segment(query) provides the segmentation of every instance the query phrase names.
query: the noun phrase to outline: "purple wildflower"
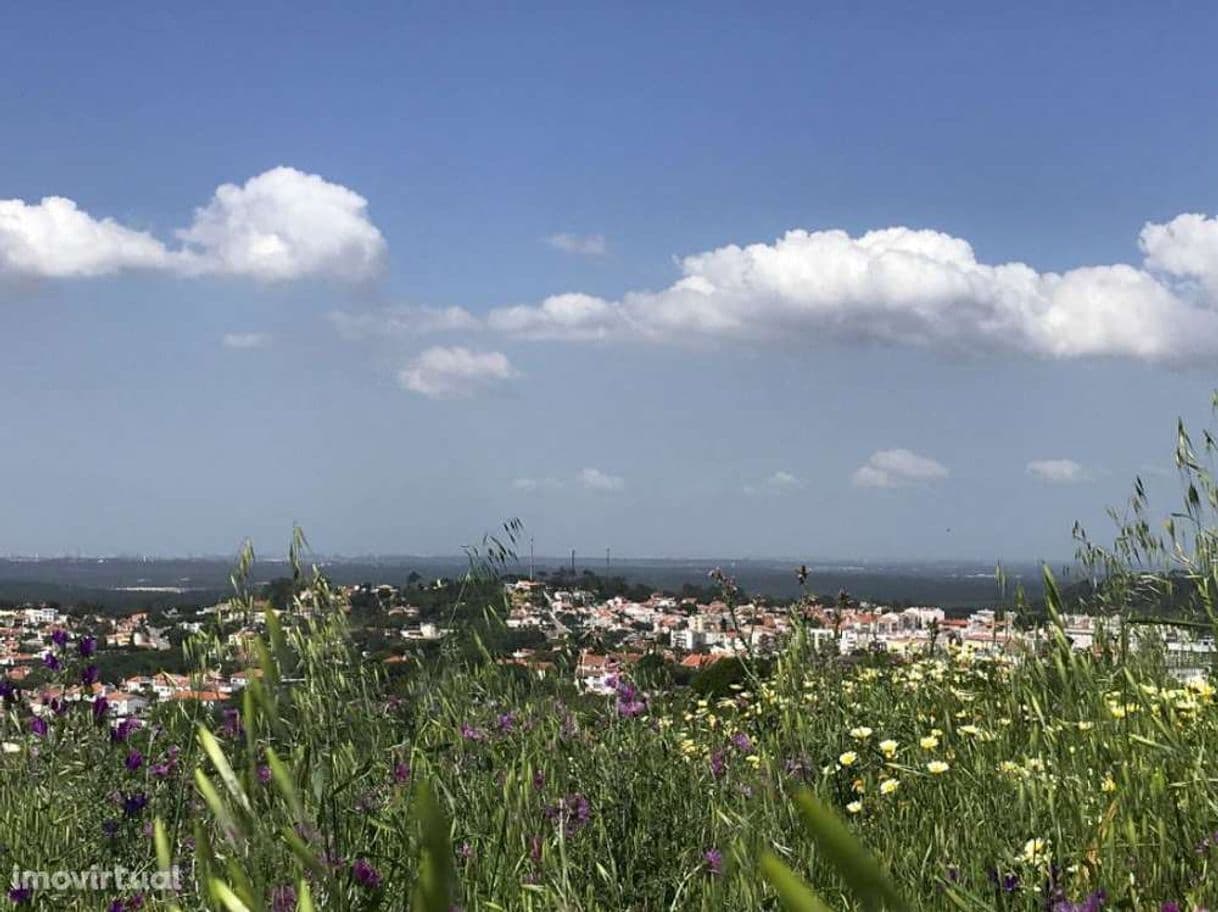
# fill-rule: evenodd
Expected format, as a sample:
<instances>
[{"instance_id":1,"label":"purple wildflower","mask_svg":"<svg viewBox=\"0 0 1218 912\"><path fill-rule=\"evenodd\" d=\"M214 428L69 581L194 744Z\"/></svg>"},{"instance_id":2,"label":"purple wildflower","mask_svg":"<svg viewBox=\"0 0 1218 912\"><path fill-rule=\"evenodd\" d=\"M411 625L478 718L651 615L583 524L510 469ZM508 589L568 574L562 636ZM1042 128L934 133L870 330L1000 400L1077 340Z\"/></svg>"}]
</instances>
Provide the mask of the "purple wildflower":
<instances>
[{"instance_id":1,"label":"purple wildflower","mask_svg":"<svg viewBox=\"0 0 1218 912\"><path fill-rule=\"evenodd\" d=\"M632 683L622 678L615 678L612 686L616 693L616 711L619 716L629 718L641 715L647 711L647 703L645 698Z\"/></svg>"},{"instance_id":2,"label":"purple wildflower","mask_svg":"<svg viewBox=\"0 0 1218 912\"><path fill-rule=\"evenodd\" d=\"M409 781L411 774L411 767L406 763L402 761L398 761L393 768L393 777L395 782L400 784Z\"/></svg>"},{"instance_id":3,"label":"purple wildflower","mask_svg":"<svg viewBox=\"0 0 1218 912\"><path fill-rule=\"evenodd\" d=\"M1052 912L1100 912L1107 898L1106 892L1101 889L1091 894L1084 899L1076 903L1064 899L1052 905Z\"/></svg>"},{"instance_id":4,"label":"purple wildflower","mask_svg":"<svg viewBox=\"0 0 1218 912\"><path fill-rule=\"evenodd\" d=\"M83 658L88 658L94 655L97 649L97 639L93 636L84 636L78 642L78 653Z\"/></svg>"},{"instance_id":5,"label":"purple wildflower","mask_svg":"<svg viewBox=\"0 0 1218 912\"><path fill-rule=\"evenodd\" d=\"M257 767L257 777L260 783L264 785L269 784L272 778L271 768L267 765L263 764Z\"/></svg>"},{"instance_id":6,"label":"purple wildflower","mask_svg":"<svg viewBox=\"0 0 1218 912\"><path fill-rule=\"evenodd\" d=\"M147 794L140 792L124 796L123 801L123 808L125 816L132 817L138 816L146 806L148 802Z\"/></svg>"},{"instance_id":7,"label":"purple wildflower","mask_svg":"<svg viewBox=\"0 0 1218 912\"><path fill-rule=\"evenodd\" d=\"M482 731L464 722L460 728L461 735L464 739L472 741L479 741L483 740L485 736Z\"/></svg>"},{"instance_id":8,"label":"purple wildflower","mask_svg":"<svg viewBox=\"0 0 1218 912\"><path fill-rule=\"evenodd\" d=\"M995 888L1007 893L1013 893L1019 890L1020 884L1020 879L1017 873L1009 873L1003 874L995 868L991 868L987 873L988 880Z\"/></svg>"},{"instance_id":9,"label":"purple wildflower","mask_svg":"<svg viewBox=\"0 0 1218 912\"><path fill-rule=\"evenodd\" d=\"M244 730L241 721L240 712L234 708L225 708L222 715L223 720L219 733L224 737L236 739L243 736Z\"/></svg>"},{"instance_id":10,"label":"purple wildflower","mask_svg":"<svg viewBox=\"0 0 1218 912\"><path fill-rule=\"evenodd\" d=\"M0 699L7 703L12 703L16 701L18 693L17 687L7 680L0 680Z\"/></svg>"},{"instance_id":11,"label":"purple wildflower","mask_svg":"<svg viewBox=\"0 0 1218 912\"><path fill-rule=\"evenodd\" d=\"M742 753L747 754L751 754L754 748L751 740L747 734L743 732L739 732L731 737L731 743Z\"/></svg>"},{"instance_id":12,"label":"purple wildflower","mask_svg":"<svg viewBox=\"0 0 1218 912\"><path fill-rule=\"evenodd\" d=\"M293 886L285 884L277 886L271 892L271 906L272 912L295 912L297 905L297 895Z\"/></svg>"},{"instance_id":13,"label":"purple wildflower","mask_svg":"<svg viewBox=\"0 0 1218 912\"><path fill-rule=\"evenodd\" d=\"M53 714L57 716L62 716L67 712L68 708L67 702L59 698L52 698L49 703L49 706Z\"/></svg>"},{"instance_id":14,"label":"purple wildflower","mask_svg":"<svg viewBox=\"0 0 1218 912\"><path fill-rule=\"evenodd\" d=\"M127 755L124 765L129 772L136 772L143 766L144 758L139 750L133 749Z\"/></svg>"},{"instance_id":15,"label":"purple wildflower","mask_svg":"<svg viewBox=\"0 0 1218 912\"><path fill-rule=\"evenodd\" d=\"M68 643L68 635L67 631L61 628L57 628L51 632L51 640L54 645L59 648L63 648Z\"/></svg>"},{"instance_id":16,"label":"purple wildflower","mask_svg":"<svg viewBox=\"0 0 1218 912\"><path fill-rule=\"evenodd\" d=\"M513 729L515 724L515 720L514 716L511 712L507 712L498 716L497 721L497 726L500 732L504 734L510 733Z\"/></svg>"},{"instance_id":17,"label":"purple wildflower","mask_svg":"<svg viewBox=\"0 0 1218 912\"><path fill-rule=\"evenodd\" d=\"M44 738L48 733L49 727L46 721L39 717L33 717L30 722L30 727L31 731L35 736Z\"/></svg>"},{"instance_id":18,"label":"purple wildflower","mask_svg":"<svg viewBox=\"0 0 1218 912\"><path fill-rule=\"evenodd\" d=\"M92 714L95 721L100 724L106 720L109 710L109 702L104 696L99 695L92 701Z\"/></svg>"},{"instance_id":19,"label":"purple wildflower","mask_svg":"<svg viewBox=\"0 0 1218 912\"><path fill-rule=\"evenodd\" d=\"M42 658L42 664L48 669L52 671L58 671L61 667L61 663L57 656L50 652L46 652Z\"/></svg>"},{"instance_id":20,"label":"purple wildflower","mask_svg":"<svg viewBox=\"0 0 1218 912\"><path fill-rule=\"evenodd\" d=\"M703 856L705 866L708 873L713 876L721 874L722 865L722 854L717 848L711 848L706 851Z\"/></svg>"},{"instance_id":21,"label":"purple wildflower","mask_svg":"<svg viewBox=\"0 0 1218 912\"><path fill-rule=\"evenodd\" d=\"M616 706L616 710L619 716L626 718L632 718L644 714L647 710L647 705L644 699L634 699L628 700L618 699Z\"/></svg>"},{"instance_id":22,"label":"purple wildflower","mask_svg":"<svg viewBox=\"0 0 1218 912\"><path fill-rule=\"evenodd\" d=\"M8 899L15 905L27 904L32 900L33 892L32 888L22 886L11 888L8 892Z\"/></svg>"},{"instance_id":23,"label":"purple wildflower","mask_svg":"<svg viewBox=\"0 0 1218 912\"><path fill-rule=\"evenodd\" d=\"M111 743L125 743L129 738L132 733L141 727L141 722L133 717L127 717L111 730Z\"/></svg>"},{"instance_id":24,"label":"purple wildflower","mask_svg":"<svg viewBox=\"0 0 1218 912\"><path fill-rule=\"evenodd\" d=\"M712 776L716 779L720 778L724 775L726 767L726 761L724 751L717 749L710 754L710 765Z\"/></svg>"},{"instance_id":25,"label":"purple wildflower","mask_svg":"<svg viewBox=\"0 0 1218 912\"><path fill-rule=\"evenodd\" d=\"M91 686L99 680L99 671L96 665L89 665L82 669L81 676L82 684L87 687Z\"/></svg>"},{"instance_id":26,"label":"purple wildflower","mask_svg":"<svg viewBox=\"0 0 1218 912\"><path fill-rule=\"evenodd\" d=\"M365 858L357 858L351 867L352 876L362 886L371 890L377 889L381 883L381 874Z\"/></svg>"},{"instance_id":27,"label":"purple wildflower","mask_svg":"<svg viewBox=\"0 0 1218 912\"><path fill-rule=\"evenodd\" d=\"M545 817L560 826L565 835L572 835L584 826L589 820L591 815L590 804L584 795L576 793L561 798L557 803L546 808L544 812Z\"/></svg>"}]
</instances>

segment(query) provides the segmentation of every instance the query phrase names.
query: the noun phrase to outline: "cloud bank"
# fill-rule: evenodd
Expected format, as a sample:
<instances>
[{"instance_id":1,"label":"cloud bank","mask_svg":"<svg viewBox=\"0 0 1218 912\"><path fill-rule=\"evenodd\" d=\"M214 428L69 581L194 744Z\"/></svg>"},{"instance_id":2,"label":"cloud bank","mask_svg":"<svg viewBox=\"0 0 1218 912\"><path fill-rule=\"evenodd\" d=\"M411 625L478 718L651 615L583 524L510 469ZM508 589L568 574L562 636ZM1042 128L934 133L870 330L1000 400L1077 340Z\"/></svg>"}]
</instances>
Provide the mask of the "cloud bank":
<instances>
[{"instance_id":1,"label":"cloud bank","mask_svg":"<svg viewBox=\"0 0 1218 912\"><path fill-rule=\"evenodd\" d=\"M893 227L852 236L841 230L791 230L771 244L730 245L685 257L680 262L681 277L665 290L629 292L616 301L578 292L554 295L537 304L495 308L484 318L485 327L516 337L578 341L613 339L679 344L697 340L762 344L820 340L910 346L960 352L995 351L1054 358L1105 356L1182 362L1218 355L1218 220L1191 213L1162 224L1146 224L1139 237L1144 263L1086 266L1060 273L1038 271L1020 262L993 264L979 262L969 242L938 231Z\"/></svg>"},{"instance_id":2,"label":"cloud bank","mask_svg":"<svg viewBox=\"0 0 1218 912\"><path fill-rule=\"evenodd\" d=\"M466 398L516 377L517 372L503 353L495 351L478 352L462 347L447 347L435 346L424 351L399 373L399 383L408 390L433 399Z\"/></svg>"},{"instance_id":3,"label":"cloud bank","mask_svg":"<svg viewBox=\"0 0 1218 912\"><path fill-rule=\"evenodd\" d=\"M856 487L892 488L941 480L949 475L948 469L936 460L903 448L874 452L866 462L852 473L851 480Z\"/></svg>"},{"instance_id":4,"label":"cloud bank","mask_svg":"<svg viewBox=\"0 0 1218 912\"><path fill-rule=\"evenodd\" d=\"M0 200L0 275L54 279L95 277L136 270L185 276L217 275L276 282L312 277L359 280L375 275L383 263L386 247L380 231L368 218L366 200L350 189L289 167L277 167L249 179L244 185L226 184L219 186L208 203L196 209L191 225L173 232L178 244L170 246L149 233L122 225L111 218L95 218L70 199L52 196L31 204L18 199Z\"/></svg>"},{"instance_id":5,"label":"cloud bank","mask_svg":"<svg viewBox=\"0 0 1218 912\"><path fill-rule=\"evenodd\" d=\"M1048 459L1034 460L1027 463L1026 469L1028 473L1044 481L1059 484L1070 484L1089 480L1089 475L1083 466L1074 460L1064 459Z\"/></svg>"}]
</instances>

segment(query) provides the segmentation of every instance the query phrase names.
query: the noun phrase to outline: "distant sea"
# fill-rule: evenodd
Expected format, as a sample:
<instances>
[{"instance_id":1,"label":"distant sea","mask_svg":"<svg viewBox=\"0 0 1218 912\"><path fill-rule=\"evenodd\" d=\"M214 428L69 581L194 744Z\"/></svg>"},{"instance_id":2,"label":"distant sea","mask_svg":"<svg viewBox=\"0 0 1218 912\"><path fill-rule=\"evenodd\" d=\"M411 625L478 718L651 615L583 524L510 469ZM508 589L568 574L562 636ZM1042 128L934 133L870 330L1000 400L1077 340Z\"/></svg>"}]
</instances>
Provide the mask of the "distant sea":
<instances>
[{"instance_id":1,"label":"distant sea","mask_svg":"<svg viewBox=\"0 0 1218 912\"><path fill-rule=\"evenodd\" d=\"M0 599L98 603L111 608L210 603L230 593L231 561L218 558L152 559L104 558L0 559ZM903 600L948 608L983 607L999 601L993 563L938 561L934 562L874 562L809 564L808 591L831 597L843 589L856 598L881 601ZM709 571L718 566L733 575L747 593L789 598L800 592L795 576L797 561L750 559L645 559L577 560L575 570L622 577L660 589L677 591L686 583L705 587ZM428 580L462 574L469 564L462 556L394 556L369 558L314 558L334 583L368 583L404 584L412 572ZM1040 565L1024 563L1004 565L1008 596L1021 584L1031 599L1042 592ZM288 574L286 561L259 559L251 572L251 582L262 583ZM538 571L570 566L568 559L538 558L534 565ZM511 572L528 574L527 561L506 568ZM1062 567L1052 567L1062 577Z\"/></svg>"}]
</instances>

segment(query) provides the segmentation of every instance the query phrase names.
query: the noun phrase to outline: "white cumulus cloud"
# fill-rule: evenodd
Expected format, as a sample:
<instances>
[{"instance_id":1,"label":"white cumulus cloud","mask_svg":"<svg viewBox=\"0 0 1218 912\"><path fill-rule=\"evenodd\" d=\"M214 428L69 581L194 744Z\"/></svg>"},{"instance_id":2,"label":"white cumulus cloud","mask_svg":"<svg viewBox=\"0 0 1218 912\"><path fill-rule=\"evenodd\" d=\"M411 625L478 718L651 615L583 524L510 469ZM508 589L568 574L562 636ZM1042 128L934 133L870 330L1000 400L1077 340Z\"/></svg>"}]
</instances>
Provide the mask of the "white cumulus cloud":
<instances>
[{"instance_id":1,"label":"white cumulus cloud","mask_svg":"<svg viewBox=\"0 0 1218 912\"><path fill-rule=\"evenodd\" d=\"M619 338L674 343L700 340L757 343L828 340L914 346L961 352L988 350L1061 358L1116 356L1165 361L1187 361L1218 355L1218 221L1186 214L1164 224L1146 224L1140 236L1145 263L1085 266L1059 273L1039 271L1021 262L980 263L968 241L938 231L893 227L854 236L839 230L792 230L770 244L730 245L685 257L680 262L681 277L665 290L629 292L616 301L579 293L554 295L537 304L493 309L486 320L490 328L523 337L580 340Z\"/></svg>"},{"instance_id":2,"label":"white cumulus cloud","mask_svg":"<svg viewBox=\"0 0 1218 912\"><path fill-rule=\"evenodd\" d=\"M1178 215L1166 224L1146 224L1140 236L1140 245L1145 255L1148 268L1187 280L1191 279L1200 283L1209 295L1218 297L1218 219L1208 218L1201 214L1191 213Z\"/></svg>"},{"instance_id":3,"label":"white cumulus cloud","mask_svg":"<svg viewBox=\"0 0 1218 912\"><path fill-rule=\"evenodd\" d=\"M566 233L556 233L546 238L546 243L553 248L569 253L590 256L601 256L608 252L606 239L601 234L581 235Z\"/></svg>"},{"instance_id":4,"label":"white cumulus cloud","mask_svg":"<svg viewBox=\"0 0 1218 912\"><path fill-rule=\"evenodd\" d=\"M622 477L608 474L596 468L583 468L579 474L579 481L586 489L602 491L619 491L625 487L625 481Z\"/></svg>"},{"instance_id":5,"label":"white cumulus cloud","mask_svg":"<svg viewBox=\"0 0 1218 912\"><path fill-rule=\"evenodd\" d=\"M624 317L620 306L597 297L579 293L571 293L548 297L538 306L523 305L492 310L486 320L491 329L513 335L537 339L553 339L577 341L600 339L622 334Z\"/></svg>"},{"instance_id":6,"label":"white cumulus cloud","mask_svg":"<svg viewBox=\"0 0 1218 912\"><path fill-rule=\"evenodd\" d=\"M224 347L232 349L250 349L265 348L270 344L271 338L269 334L257 332L233 332L225 334L222 338L222 343Z\"/></svg>"},{"instance_id":7,"label":"white cumulus cloud","mask_svg":"<svg viewBox=\"0 0 1218 912\"><path fill-rule=\"evenodd\" d=\"M1026 468L1027 472L1047 482L1067 484L1085 481L1089 479L1089 475L1083 466L1074 460L1062 458L1035 460L1028 462Z\"/></svg>"},{"instance_id":8,"label":"white cumulus cloud","mask_svg":"<svg viewBox=\"0 0 1218 912\"><path fill-rule=\"evenodd\" d=\"M247 180L244 185L223 184L208 203L196 210L190 226L174 232L179 245L171 246L147 232L127 227L110 218L96 218L64 197L47 197L35 204L16 199L0 200L0 273L39 278L82 278L135 270L156 271L186 276L211 275L247 277L268 282L320 276L350 280L366 279L380 268L386 250L383 236L367 216L367 200L345 187L289 167L277 167Z\"/></svg>"},{"instance_id":9,"label":"white cumulus cloud","mask_svg":"<svg viewBox=\"0 0 1218 912\"><path fill-rule=\"evenodd\" d=\"M405 389L430 398L465 398L500 384L518 375L504 353L495 351L479 352L458 346L452 347L437 346L428 349L419 355L399 373L399 381Z\"/></svg>"},{"instance_id":10,"label":"white cumulus cloud","mask_svg":"<svg viewBox=\"0 0 1218 912\"><path fill-rule=\"evenodd\" d=\"M109 218L97 220L82 210L72 200L61 197L46 197L38 203L27 203L18 199L0 200L0 273L49 278L73 278L99 276L130 269L164 269L172 265L173 259L161 242L146 232L129 229Z\"/></svg>"},{"instance_id":11,"label":"white cumulus cloud","mask_svg":"<svg viewBox=\"0 0 1218 912\"><path fill-rule=\"evenodd\" d=\"M867 461L852 474L852 481L856 486L865 487L890 488L945 479L950 473L946 467L934 459L903 448L878 451L872 454Z\"/></svg>"},{"instance_id":12,"label":"white cumulus cloud","mask_svg":"<svg viewBox=\"0 0 1218 912\"><path fill-rule=\"evenodd\" d=\"M276 281L321 274L346 279L364 279L379 270L386 246L380 231L367 218L367 201L350 189L289 167L277 167L248 180L244 185L225 184L217 188L210 203L196 211L192 226L176 233L187 246L189 258L201 271Z\"/></svg>"}]
</instances>

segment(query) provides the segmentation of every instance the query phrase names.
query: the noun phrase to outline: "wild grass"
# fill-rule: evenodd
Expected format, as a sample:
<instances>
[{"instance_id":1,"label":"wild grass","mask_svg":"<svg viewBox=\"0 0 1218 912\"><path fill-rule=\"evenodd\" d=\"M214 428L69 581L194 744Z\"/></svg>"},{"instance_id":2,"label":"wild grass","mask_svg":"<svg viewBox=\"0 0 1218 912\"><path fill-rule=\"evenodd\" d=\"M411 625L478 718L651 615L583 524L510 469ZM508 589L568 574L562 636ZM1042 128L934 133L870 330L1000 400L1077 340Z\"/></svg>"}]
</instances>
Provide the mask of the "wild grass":
<instances>
[{"instance_id":1,"label":"wild grass","mask_svg":"<svg viewBox=\"0 0 1218 912\"><path fill-rule=\"evenodd\" d=\"M536 679L491 663L422 668L394 685L350 650L342 612L320 576L311 585L320 613L311 618L265 616L266 640L257 650L264 676L243 693L236 709L216 718L185 705L170 706L133 732L96 722L87 704L53 719L46 737L34 735L16 704L4 716L4 738L21 749L3 755L0 826L5 868L78 870L120 864L139 870L179 864L183 877L180 893L143 896L144 908L364 910L425 908L510 909L682 909L777 908L782 865L811 885L829 908L896 908L892 895L866 893L875 876L851 883L849 867L802 825L812 796L841 819L912 908L1039 909L1105 891L1109 908L1156 908L1162 902L1212 903L1212 854L1218 851L1218 713L1209 684L1181 687L1141 656L1079 654L1052 637L1042 657L996 661L959 650L898 665L878 657L849 665L818 655L796 638L768 677L708 701L683 693L651 695L643 715L620 715L614 699L582 696L562 681ZM134 897L36 893L34 907L95 909ZM224 650L217 642L194 645L201 662Z\"/></svg>"},{"instance_id":2,"label":"wild grass","mask_svg":"<svg viewBox=\"0 0 1218 912\"><path fill-rule=\"evenodd\" d=\"M10 901L40 909L323 910L482 910L945 909L1198 909L1218 902L1218 705L1208 681L1185 686L1169 678L1154 648L1129 649L1130 624L1114 625L1093 651L1073 651L1055 619L1060 598L1049 581L1050 620L1038 650L994 659L952 646L905 662L874 654L848 662L819 653L797 632L768 672L709 699L682 690L622 700L578 693L571 681L458 657L392 679L354 652L340 600L320 573L300 582L306 597L281 616L256 603L244 586L248 552L234 577L237 610L262 629L248 660L262 671L229 710L216 714L189 703L166 704L140 727L117 726L85 702L49 719L48 731L36 732L20 695L7 698L0 735L13 748L0 754L0 871L86 870L92 867L181 871L177 891L10 894ZM1214 572L1212 525L1197 517L1182 577L1206 607ZM233 659L224 640L203 636L190 643L190 657L201 670ZM1145 583L1149 573L1132 565L1126 553L1103 553L1105 581ZM1218 493L1203 486L1188 498L1192 518ZM61 673L70 682L85 663L67 646ZM1118 548L1145 547L1148 526ZM1186 447L1186 471L1203 471Z\"/></svg>"}]
</instances>

